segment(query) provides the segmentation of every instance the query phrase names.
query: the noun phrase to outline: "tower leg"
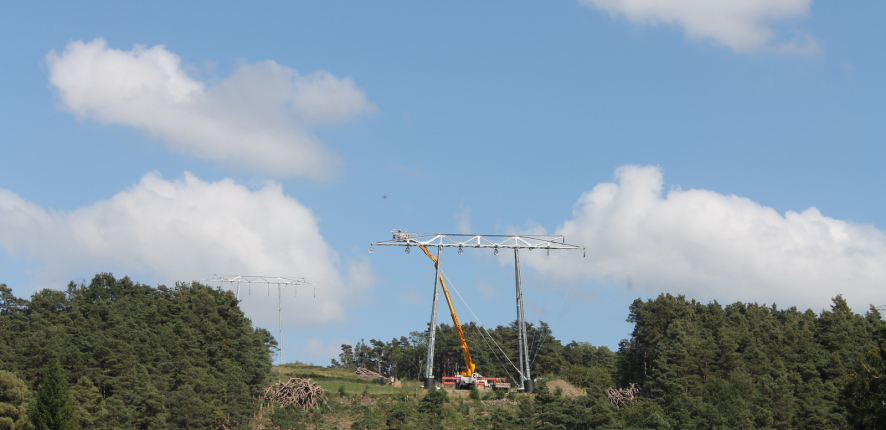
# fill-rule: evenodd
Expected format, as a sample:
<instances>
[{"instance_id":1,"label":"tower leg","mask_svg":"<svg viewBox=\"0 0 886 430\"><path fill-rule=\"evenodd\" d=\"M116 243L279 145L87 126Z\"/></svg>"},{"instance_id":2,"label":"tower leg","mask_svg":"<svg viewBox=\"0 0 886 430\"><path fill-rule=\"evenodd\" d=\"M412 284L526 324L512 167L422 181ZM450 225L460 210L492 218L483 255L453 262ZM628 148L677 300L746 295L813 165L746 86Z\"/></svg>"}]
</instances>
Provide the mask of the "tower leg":
<instances>
[{"instance_id":1,"label":"tower leg","mask_svg":"<svg viewBox=\"0 0 886 430\"><path fill-rule=\"evenodd\" d=\"M431 321L429 329L428 350L426 361L426 369L424 381L424 388L429 389L434 388L433 363L436 323L436 319L439 291L441 264L442 246L438 246L438 250L436 268L432 309Z\"/></svg>"}]
</instances>

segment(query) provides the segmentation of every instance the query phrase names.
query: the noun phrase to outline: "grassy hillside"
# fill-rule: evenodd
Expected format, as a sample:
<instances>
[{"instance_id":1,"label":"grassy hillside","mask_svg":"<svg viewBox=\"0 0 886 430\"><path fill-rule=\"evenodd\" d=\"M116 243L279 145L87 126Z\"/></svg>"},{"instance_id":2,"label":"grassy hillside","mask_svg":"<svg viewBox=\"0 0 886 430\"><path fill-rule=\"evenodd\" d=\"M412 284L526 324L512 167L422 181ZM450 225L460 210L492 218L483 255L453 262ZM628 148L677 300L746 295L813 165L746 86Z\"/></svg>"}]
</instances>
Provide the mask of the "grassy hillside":
<instances>
[{"instance_id":1,"label":"grassy hillside","mask_svg":"<svg viewBox=\"0 0 886 430\"><path fill-rule=\"evenodd\" d=\"M342 388L346 394L371 395L385 395L422 397L426 391L421 389L422 385L420 381L397 381L395 386L376 380L357 375L353 371L349 370L298 363L291 363L273 367L273 373L278 381L286 381L290 378L297 378L310 379L334 395L340 395ZM448 396L457 398L470 396L468 391L455 391L449 390ZM480 394L491 393L491 389L481 389Z\"/></svg>"}]
</instances>

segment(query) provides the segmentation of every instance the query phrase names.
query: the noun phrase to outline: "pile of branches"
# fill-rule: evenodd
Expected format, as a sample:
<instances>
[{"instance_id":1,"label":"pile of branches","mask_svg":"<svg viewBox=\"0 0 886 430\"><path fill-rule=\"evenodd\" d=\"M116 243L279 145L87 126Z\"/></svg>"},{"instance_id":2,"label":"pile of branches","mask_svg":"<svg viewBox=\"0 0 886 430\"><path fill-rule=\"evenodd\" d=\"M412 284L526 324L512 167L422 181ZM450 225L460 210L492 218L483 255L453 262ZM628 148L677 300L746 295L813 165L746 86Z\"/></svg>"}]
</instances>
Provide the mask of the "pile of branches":
<instances>
[{"instance_id":1,"label":"pile of branches","mask_svg":"<svg viewBox=\"0 0 886 430\"><path fill-rule=\"evenodd\" d=\"M325 390L309 379L291 378L287 383L280 382L267 388L265 392L264 399L274 405L282 407L291 404L296 404L300 406L304 409L315 408L319 406L319 402L324 401Z\"/></svg>"},{"instance_id":2,"label":"pile of branches","mask_svg":"<svg viewBox=\"0 0 886 430\"><path fill-rule=\"evenodd\" d=\"M610 388L605 391L611 403L616 406L619 407L623 406L632 401L638 398L641 390L636 384L630 383L628 388Z\"/></svg>"},{"instance_id":3,"label":"pile of branches","mask_svg":"<svg viewBox=\"0 0 886 430\"><path fill-rule=\"evenodd\" d=\"M367 369L362 367L358 367L356 370L357 375L373 379L387 379L385 376Z\"/></svg>"}]
</instances>

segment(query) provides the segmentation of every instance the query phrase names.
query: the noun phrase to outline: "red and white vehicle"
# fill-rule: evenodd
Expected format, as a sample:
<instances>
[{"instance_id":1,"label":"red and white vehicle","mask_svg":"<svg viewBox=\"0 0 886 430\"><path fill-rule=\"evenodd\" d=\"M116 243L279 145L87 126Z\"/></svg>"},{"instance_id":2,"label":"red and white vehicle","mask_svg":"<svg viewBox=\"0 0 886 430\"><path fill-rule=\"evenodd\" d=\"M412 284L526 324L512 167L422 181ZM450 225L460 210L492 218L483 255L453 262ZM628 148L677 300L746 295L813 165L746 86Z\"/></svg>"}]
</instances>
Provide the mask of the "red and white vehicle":
<instances>
[{"instance_id":1,"label":"red and white vehicle","mask_svg":"<svg viewBox=\"0 0 886 430\"><path fill-rule=\"evenodd\" d=\"M446 376L442 377L444 388L467 389L472 386L483 387L488 387L494 389L499 389L510 390L510 384L505 378L485 377L475 373L471 376L465 376L461 375L453 376Z\"/></svg>"}]
</instances>

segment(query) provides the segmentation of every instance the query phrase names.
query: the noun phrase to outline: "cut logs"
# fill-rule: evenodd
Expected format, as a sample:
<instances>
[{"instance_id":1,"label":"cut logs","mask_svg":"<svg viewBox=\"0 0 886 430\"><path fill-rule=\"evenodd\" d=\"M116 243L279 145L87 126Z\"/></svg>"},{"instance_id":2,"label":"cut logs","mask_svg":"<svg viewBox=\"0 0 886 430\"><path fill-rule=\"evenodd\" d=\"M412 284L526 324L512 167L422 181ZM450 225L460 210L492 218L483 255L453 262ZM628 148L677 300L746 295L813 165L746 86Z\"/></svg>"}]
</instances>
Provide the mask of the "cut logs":
<instances>
[{"instance_id":1,"label":"cut logs","mask_svg":"<svg viewBox=\"0 0 886 430\"><path fill-rule=\"evenodd\" d=\"M280 382L267 388L265 392L264 398L273 405L282 407L292 404L296 404L305 409L315 408L324 400L325 390L309 379L291 378L287 383Z\"/></svg>"},{"instance_id":2,"label":"cut logs","mask_svg":"<svg viewBox=\"0 0 886 430\"><path fill-rule=\"evenodd\" d=\"M387 379L385 376L362 367L358 367L355 373L360 376L373 379Z\"/></svg>"},{"instance_id":3,"label":"cut logs","mask_svg":"<svg viewBox=\"0 0 886 430\"><path fill-rule=\"evenodd\" d=\"M630 383L628 388L610 388L605 391L611 403L616 406L619 407L623 406L637 398L640 393L640 389L635 383Z\"/></svg>"}]
</instances>

